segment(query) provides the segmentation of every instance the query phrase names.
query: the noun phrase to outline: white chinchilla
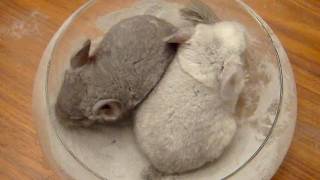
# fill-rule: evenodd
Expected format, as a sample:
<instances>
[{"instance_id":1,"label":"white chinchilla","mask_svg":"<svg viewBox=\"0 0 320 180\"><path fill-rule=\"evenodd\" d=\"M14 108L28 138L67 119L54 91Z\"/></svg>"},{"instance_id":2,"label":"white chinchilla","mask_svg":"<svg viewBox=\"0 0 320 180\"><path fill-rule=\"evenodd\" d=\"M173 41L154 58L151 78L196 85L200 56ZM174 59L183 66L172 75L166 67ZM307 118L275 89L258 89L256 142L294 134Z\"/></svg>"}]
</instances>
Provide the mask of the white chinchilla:
<instances>
[{"instance_id":1,"label":"white chinchilla","mask_svg":"<svg viewBox=\"0 0 320 180\"><path fill-rule=\"evenodd\" d=\"M242 55L246 49L246 33L244 27L238 23L234 22L212 22L204 20L194 27L185 28L181 29L173 35L167 38L166 41L179 43L180 45L177 55L169 67L166 73L160 82L138 109L135 118L135 134L139 145L142 151L150 161L153 167L158 171L165 174L173 174L182 173L197 169L208 163L213 161L219 157L232 140L237 128L234 115L235 107L245 82L245 75ZM198 8L191 8L191 12L197 10L198 18L202 16Z\"/></svg>"}]
</instances>

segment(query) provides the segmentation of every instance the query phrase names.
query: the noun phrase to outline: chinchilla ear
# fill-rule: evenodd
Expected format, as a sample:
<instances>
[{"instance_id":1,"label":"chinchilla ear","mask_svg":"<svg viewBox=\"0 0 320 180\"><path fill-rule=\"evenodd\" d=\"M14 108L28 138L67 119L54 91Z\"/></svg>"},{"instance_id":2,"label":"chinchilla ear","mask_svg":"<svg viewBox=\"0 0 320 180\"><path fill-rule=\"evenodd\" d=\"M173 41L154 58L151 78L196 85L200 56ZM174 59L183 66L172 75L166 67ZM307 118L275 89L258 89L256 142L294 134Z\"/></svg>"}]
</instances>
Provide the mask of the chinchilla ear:
<instances>
[{"instance_id":1,"label":"chinchilla ear","mask_svg":"<svg viewBox=\"0 0 320 180\"><path fill-rule=\"evenodd\" d=\"M211 8L206 4L199 0L191 0L184 8L180 10L181 15L187 20L192 22L195 24L200 24L198 23L207 24L213 24L220 20L219 19Z\"/></svg>"},{"instance_id":2,"label":"chinchilla ear","mask_svg":"<svg viewBox=\"0 0 320 180\"><path fill-rule=\"evenodd\" d=\"M86 64L90 61L89 53L91 44L91 42L92 41L88 40L84 42L81 49L74 55L72 56L71 61L71 67L74 69L78 68Z\"/></svg>"},{"instance_id":3,"label":"chinchilla ear","mask_svg":"<svg viewBox=\"0 0 320 180\"><path fill-rule=\"evenodd\" d=\"M94 115L98 116L106 122L113 122L118 120L122 114L123 110L123 106L122 106L121 102L115 99L101 99L103 100L99 100L93 107L93 111Z\"/></svg>"},{"instance_id":4,"label":"chinchilla ear","mask_svg":"<svg viewBox=\"0 0 320 180\"><path fill-rule=\"evenodd\" d=\"M232 61L230 63L230 61L224 64L224 67L220 75L220 94L223 99L224 100L229 102L234 105L235 105L238 100L238 98L243 89L245 82L245 73L242 65L239 56L234 56Z\"/></svg>"},{"instance_id":5,"label":"chinchilla ear","mask_svg":"<svg viewBox=\"0 0 320 180\"><path fill-rule=\"evenodd\" d=\"M192 27L185 27L187 28L182 28L178 30L178 31L173 34L169 36L164 38L163 40L166 42L170 43L181 44L189 40L194 33L194 28Z\"/></svg>"}]
</instances>

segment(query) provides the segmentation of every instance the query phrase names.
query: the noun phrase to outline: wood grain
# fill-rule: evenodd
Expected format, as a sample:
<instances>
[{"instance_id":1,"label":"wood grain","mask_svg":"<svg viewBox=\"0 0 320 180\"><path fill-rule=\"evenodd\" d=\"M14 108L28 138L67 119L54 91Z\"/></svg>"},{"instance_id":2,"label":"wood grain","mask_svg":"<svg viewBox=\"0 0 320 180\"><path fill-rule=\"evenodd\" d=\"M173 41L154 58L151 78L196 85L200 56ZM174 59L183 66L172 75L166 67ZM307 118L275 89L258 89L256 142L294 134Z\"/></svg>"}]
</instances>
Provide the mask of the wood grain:
<instances>
[{"instance_id":1,"label":"wood grain","mask_svg":"<svg viewBox=\"0 0 320 180\"><path fill-rule=\"evenodd\" d=\"M34 75L42 53L54 32L58 29L64 20L86 0L0 0L0 7L0 179L58 179L47 163L41 151L31 114L31 94ZM296 77L299 100L299 111L296 131L292 145L284 162L274 178L276 180L313 179L320 179L320 0L244 0L266 20L279 37L288 53Z\"/></svg>"}]
</instances>

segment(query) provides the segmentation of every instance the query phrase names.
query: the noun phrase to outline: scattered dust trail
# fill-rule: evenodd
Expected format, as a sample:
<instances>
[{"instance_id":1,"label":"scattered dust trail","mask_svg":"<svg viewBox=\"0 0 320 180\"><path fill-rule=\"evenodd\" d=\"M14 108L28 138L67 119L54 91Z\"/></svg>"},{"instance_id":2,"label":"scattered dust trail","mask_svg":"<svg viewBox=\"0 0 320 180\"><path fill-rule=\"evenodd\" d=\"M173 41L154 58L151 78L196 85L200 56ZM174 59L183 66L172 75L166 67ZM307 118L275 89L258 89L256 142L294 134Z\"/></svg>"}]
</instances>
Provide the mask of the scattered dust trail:
<instances>
[{"instance_id":1,"label":"scattered dust trail","mask_svg":"<svg viewBox=\"0 0 320 180\"><path fill-rule=\"evenodd\" d=\"M1 28L0 31L0 37L9 37L15 39L20 39L24 37L30 37L40 35L41 33L39 26L39 19L48 19L48 16L39 12L40 11L32 11L22 20L20 19L13 22L11 22L13 23L7 27L9 28Z\"/></svg>"}]
</instances>

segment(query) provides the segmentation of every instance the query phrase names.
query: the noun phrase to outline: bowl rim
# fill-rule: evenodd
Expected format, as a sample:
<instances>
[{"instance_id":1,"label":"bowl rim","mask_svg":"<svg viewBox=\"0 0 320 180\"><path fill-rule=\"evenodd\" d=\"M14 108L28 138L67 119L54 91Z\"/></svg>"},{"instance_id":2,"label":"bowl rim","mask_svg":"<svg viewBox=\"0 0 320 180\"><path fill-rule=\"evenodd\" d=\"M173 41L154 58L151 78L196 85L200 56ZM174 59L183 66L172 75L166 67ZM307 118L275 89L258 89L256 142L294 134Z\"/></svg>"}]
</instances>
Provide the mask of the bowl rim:
<instances>
[{"instance_id":1,"label":"bowl rim","mask_svg":"<svg viewBox=\"0 0 320 180\"><path fill-rule=\"evenodd\" d=\"M267 26L267 24L251 7L241 0L235 0L236 3L240 5L240 7L250 15L260 26L266 34L271 43L273 48L275 52L277 63L277 67L279 74L279 90L280 88L279 99L277 105L277 109L274 120L267 135L261 144L258 148L250 157L250 158L243 163L231 173L221 179L226 179L230 178L236 174L249 164L261 151L268 142L278 121L280 113L283 100L283 73L280 55L279 54L279 49L278 49L270 31ZM56 40L53 45L52 49L48 58L48 62L45 69L47 70L45 76L46 74L44 88L45 86L45 101L47 107L50 107L49 101L48 90L48 85L49 81L51 64L53 57L53 55L57 48L57 46L60 42L66 30L73 24L75 19L77 18L84 12L94 4L97 0L89 0L69 16L70 21L66 24L66 20L60 28L65 25L65 29L58 35ZM101 175L100 175L89 167L72 152L72 151L64 142L57 131L57 127L56 129L54 125L54 132L58 140L66 151L73 157L76 162L77 162L85 169L97 178L100 179L106 179ZM49 121L52 117L52 111L48 110L49 114Z\"/></svg>"}]
</instances>

